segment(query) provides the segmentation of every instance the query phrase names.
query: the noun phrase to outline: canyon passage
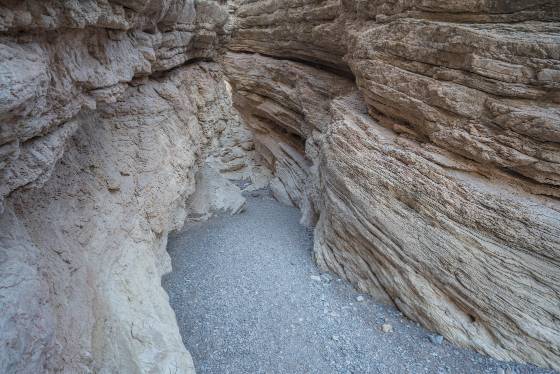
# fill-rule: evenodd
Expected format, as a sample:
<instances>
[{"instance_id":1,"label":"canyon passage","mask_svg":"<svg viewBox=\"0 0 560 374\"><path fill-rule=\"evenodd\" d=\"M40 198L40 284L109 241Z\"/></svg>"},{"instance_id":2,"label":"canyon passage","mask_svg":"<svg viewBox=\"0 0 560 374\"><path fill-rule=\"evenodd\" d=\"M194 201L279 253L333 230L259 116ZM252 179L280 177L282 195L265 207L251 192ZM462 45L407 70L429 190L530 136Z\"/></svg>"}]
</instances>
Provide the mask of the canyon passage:
<instances>
[{"instance_id":1,"label":"canyon passage","mask_svg":"<svg viewBox=\"0 0 560 374\"><path fill-rule=\"evenodd\" d=\"M308 372L549 372L560 369L560 0L89 0L0 0L0 373L182 373L231 371ZM259 292L262 296L244 304L244 290Z\"/></svg>"},{"instance_id":2,"label":"canyon passage","mask_svg":"<svg viewBox=\"0 0 560 374\"><path fill-rule=\"evenodd\" d=\"M169 294L183 340L193 358L197 373L455 373L496 373L500 370L518 373L555 373L532 366L500 362L468 350L458 348L403 316L396 308L376 302L371 298L356 291L349 283L331 273L319 271L312 257L312 232L299 224L299 210L277 202L268 190L247 193L247 210L237 215L222 215L201 223L192 224L170 237L168 247L174 271L163 277L163 286ZM384 332L382 325L391 325L392 332Z\"/></svg>"}]
</instances>

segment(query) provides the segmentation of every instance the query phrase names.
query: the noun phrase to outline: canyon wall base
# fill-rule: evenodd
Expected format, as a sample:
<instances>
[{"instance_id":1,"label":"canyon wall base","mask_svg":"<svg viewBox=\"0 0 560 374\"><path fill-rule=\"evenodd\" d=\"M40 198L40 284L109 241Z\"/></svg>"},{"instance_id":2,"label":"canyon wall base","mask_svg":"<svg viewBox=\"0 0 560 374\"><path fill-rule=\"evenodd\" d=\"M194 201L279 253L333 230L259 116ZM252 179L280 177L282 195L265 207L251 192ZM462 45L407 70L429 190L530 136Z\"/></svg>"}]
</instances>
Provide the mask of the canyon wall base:
<instances>
[{"instance_id":1,"label":"canyon wall base","mask_svg":"<svg viewBox=\"0 0 560 374\"><path fill-rule=\"evenodd\" d=\"M557 199L546 196L547 191L557 191L555 186L546 186L475 161L430 142L412 128L403 129L401 123L387 116L373 116L364 95L350 78L301 63L257 55L228 53L223 63L235 89L234 102L255 134L256 147L274 173L272 188L279 200L301 207L303 223L315 225L315 255L319 265L348 279L359 289L395 305L406 315L460 345L467 346L500 359L533 362L543 366L560 367L559 317L560 269L558 262L560 245L560 206Z\"/></svg>"}]
</instances>

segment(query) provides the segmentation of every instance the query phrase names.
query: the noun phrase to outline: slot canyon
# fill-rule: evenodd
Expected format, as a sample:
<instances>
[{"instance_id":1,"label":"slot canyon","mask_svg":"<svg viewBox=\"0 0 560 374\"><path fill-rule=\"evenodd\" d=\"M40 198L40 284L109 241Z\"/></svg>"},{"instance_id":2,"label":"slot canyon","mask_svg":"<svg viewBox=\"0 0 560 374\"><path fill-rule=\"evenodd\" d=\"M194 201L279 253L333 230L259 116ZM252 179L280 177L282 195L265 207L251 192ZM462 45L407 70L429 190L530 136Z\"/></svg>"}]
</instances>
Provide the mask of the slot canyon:
<instances>
[{"instance_id":1,"label":"slot canyon","mask_svg":"<svg viewBox=\"0 0 560 374\"><path fill-rule=\"evenodd\" d=\"M560 370L560 0L0 0L0 373L488 373L554 373ZM215 360L211 349L221 344L228 349Z\"/></svg>"}]
</instances>

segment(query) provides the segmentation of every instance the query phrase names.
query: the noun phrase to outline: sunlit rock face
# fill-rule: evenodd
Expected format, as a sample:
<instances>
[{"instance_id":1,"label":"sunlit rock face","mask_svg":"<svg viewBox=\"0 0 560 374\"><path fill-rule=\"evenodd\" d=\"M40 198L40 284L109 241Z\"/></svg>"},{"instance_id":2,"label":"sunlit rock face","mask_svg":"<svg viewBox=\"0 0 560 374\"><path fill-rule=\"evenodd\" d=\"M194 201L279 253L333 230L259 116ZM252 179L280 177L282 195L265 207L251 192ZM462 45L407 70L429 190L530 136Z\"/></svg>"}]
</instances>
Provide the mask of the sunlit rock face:
<instances>
[{"instance_id":1,"label":"sunlit rock face","mask_svg":"<svg viewBox=\"0 0 560 374\"><path fill-rule=\"evenodd\" d=\"M315 226L315 254L318 264L350 280L357 287L397 306L407 315L455 342L501 359L531 362L560 370L560 3L556 0L507 1L257 0L249 1L159 0L15 1L0 1L0 311L1 341L0 372L133 373L193 372L192 360L183 345L159 278L171 268L165 250L168 233L188 221L206 219L217 210L236 212L244 208L239 189L223 178L250 180L254 189L269 184L277 200L301 208L303 224Z\"/></svg>"},{"instance_id":2,"label":"sunlit rock face","mask_svg":"<svg viewBox=\"0 0 560 374\"><path fill-rule=\"evenodd\" d=\"M527 361L560 369L560 202L560 60L560 3L542 1L522 2L330 1L307 2L287 1L237 1L234 28L224 66L234 88L234 102L255 134L256 146L275 174L271 186L278 199L302 208L304 223L315 225L315 254L319 264L347 278L359 288L397 305L406 315L443 334L449 340L505 360Z\"/></svg>"}]
</instances>

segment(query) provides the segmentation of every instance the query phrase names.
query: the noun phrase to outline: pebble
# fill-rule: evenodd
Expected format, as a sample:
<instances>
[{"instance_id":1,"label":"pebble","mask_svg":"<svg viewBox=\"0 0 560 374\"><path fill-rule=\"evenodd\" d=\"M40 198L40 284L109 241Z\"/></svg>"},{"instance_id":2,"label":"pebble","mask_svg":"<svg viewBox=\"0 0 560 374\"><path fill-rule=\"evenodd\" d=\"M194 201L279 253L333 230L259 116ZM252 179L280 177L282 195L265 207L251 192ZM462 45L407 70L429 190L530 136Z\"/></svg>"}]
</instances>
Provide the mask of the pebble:
<instances>
[{"instance_id":1,"label":"pebble","mask_svg":"<svg viewBox=\"0 0 560 374\"><path fill-rule=\"evenodd\" d=\"M310 278L314 281L320 282L322 281L320 276L312 275Z\"/></svg>"},{"instance_id":2,"label":"pebble","mask_svg":"<svg viewBox=\"0 0 560 374\"><path fill-rule=\"evenodd\" d=\"M391 324L383 324L382 326L382 330L383 332L388 333L393 332L393 328Z\"/></svg>"},{"instance_id":3,"label":"pebble","mask_svg":"<svg viewBox=\"0 0 560 374\"><path fill-rule=\"evenodd\" d=\"M436 345L440 345L442 344L444 339L443 336L439 335L430 335L429 338L432 343Z\"/></svg>"},{"instance_id":4,"label":"pebble","mask_svg":"<svg viewBox=\"0 0 560 374\"><path fill-rule=\"evenodd\" d=\"M364 301L364 297L360 295L356 297L356 299L359 303L360 302Z\"/></svg>"}]
</instances>

